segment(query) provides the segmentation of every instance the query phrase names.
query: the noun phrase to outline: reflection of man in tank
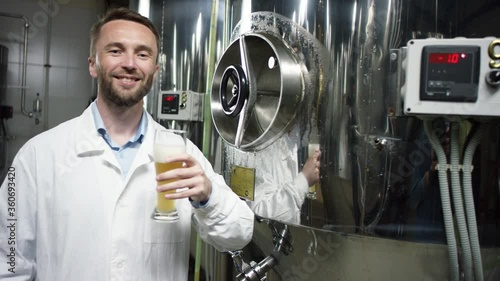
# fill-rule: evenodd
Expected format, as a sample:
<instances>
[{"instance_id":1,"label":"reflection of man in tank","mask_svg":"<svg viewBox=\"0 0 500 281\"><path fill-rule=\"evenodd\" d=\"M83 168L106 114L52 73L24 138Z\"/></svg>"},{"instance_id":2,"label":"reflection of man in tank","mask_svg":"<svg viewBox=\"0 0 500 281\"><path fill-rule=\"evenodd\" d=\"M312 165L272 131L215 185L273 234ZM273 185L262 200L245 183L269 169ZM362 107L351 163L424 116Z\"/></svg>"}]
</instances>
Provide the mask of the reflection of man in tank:
<instances>
[{"instance_id":1,"label":"reflection of man in tank","mask_svg":"<svg viewBox=\"0 0 500 281\"><path fill-rule=\"evenodd\" d=\"M255 196L254 201L248 201L249 205L256 215L288 223L300 224L300 214L301 208L310 187L317 183L320 177L320 151L316 150L309 156L299 173L298 148L296 139L293 132L290 132L272 144L270 148L264 151L262 157L256 157L255 162L256 171L255 184Z\"/></svg>"}]
</instances>

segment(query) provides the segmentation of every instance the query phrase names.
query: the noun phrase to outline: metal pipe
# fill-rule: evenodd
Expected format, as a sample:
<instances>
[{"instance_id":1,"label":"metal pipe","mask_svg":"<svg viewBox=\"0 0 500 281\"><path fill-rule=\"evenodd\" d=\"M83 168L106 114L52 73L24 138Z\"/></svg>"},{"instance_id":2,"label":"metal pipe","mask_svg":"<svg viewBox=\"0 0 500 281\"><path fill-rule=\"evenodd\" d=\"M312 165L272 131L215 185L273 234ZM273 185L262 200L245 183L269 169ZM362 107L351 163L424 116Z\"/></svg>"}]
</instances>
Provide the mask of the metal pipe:
<instances>
[{"instance_id":1,"label":"metal pipe","mask_svg":"<svg viewBox=\"0 0 500 281\"><path fill-rule=\"evenodd\" d=\"M275 246L273 250L270 254L257 264L253 261L248 265L244 264L241 258L241 251L231 253L233 260L234 260L236 269L240 272L235 278L239 281L253 281L266 280L266 273L278 264L281 259L283 255L287 255L293 250L290 242L291 238L291 234L288 228L288 225L284 225L280 232L275 234L273 240L275 240Z\"/></svg>"},{"instance_id":2,"label":"metal pipe","mask_svg":"<svg viewBox=\"0 0 500 281\"><path fill-rule=\"evenodd\" d=\"M13 14L0 12L0 16L3 17L7 17L20 19L24 20L24 35L23 58L22 75L21 94L21 110L22 114L29 117L33 117L33 113L25 110L26 90L26 80L27 60L27 56L28 36L29 22L27 18L23 15Z\"/></svg>"},{"instance_id":3,"label":"metal pipe","mask_svg":"<svg viewBox=\"0 0 500 281\"><path fill-rule=\"evenodd\" d=\"M49 105L50 80L51 59L50 55L51 45L52 21L52 17L49 15L47 25L47 30L45 50L44 63L44 85L43 102L42 106L43 106L42 112L48 113ZM49 119L47 113L46 118L43 118L43 130L49 130ZM54 5L54 0L49 0L48 3L49 7ZM36 119L37 121L41 116L41 114L37 114ZM32 112L35 114L37 112ZM32 110L35 111L35 109Z\"/></svg>"},{"instance_id":4,"label":"metal pipe","mask_svg":"<svg viewBox=\"0 0 500 281\"><path fill-rule=\"evenodd\" d=\"M257 264L252 266L251 269L244 273L238 275L237 278L238 281L253 281L266 280L266 273L271 269L278 264L278 258L274 257L271 253L271 255L266 257L262 261Z\"/></svg>"},{"instance_id":5,"label":"metal pipe","mask_svg":"<svg viewBox=\"0 0 500 281\"><path fill-rule=\"evenodd\" d=\"M212 4L209 35L208 56L206 82L206 93L204 97L204 106L203 110L204 118L203 126L202 147L203 154L207 159L211 159L210 143L211 143L212 128L210 104L211 88L213 69L215 68L216 54L216 40L217 30L218 0L212 0ZM202 242L200 237L197 233L196 240L195 263L195 275L194 280L196 281L200 280ZM215 252L214 256L218 253ZM212 269L214 268L210 267L208 268Z\"/></svg>"}]
</instances>

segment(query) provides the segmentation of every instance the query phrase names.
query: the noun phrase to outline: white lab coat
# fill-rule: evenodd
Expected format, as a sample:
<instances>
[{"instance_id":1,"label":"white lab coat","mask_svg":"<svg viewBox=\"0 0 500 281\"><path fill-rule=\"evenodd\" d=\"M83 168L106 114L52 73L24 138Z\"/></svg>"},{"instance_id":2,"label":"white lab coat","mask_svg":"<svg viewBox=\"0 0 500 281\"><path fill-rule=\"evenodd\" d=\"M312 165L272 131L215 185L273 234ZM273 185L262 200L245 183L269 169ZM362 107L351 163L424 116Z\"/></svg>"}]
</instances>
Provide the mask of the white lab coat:
<instances>
[{"instance_id":1,"label":"white lab coat","mask_svg":"<svg viewBox=\"0 0 500 281\"><path fill-rule=\"evenodd\" d=\"M240 249L250 241L253 230L253 214L249 207L230 190L221 176L215 174L210 164L196 146L189 142L186 150L199 161L212 183L212 194L208 205L202 208L195 209L187 199L176 201L181 220L173 223L159 223L149 219L156 201L154 162L152 156L153 130L161 126L148 115L148 130L126 178L121 177L119 164L110 148L96 131L90 107L82 115L37 136L26 143L16 156L11 168L15 173L6 178L0 190L0 280L81 281L107 281L111 280L152 281L166 280L175 281L187 280L191 222L193 222L201 237L221 251ZM15 197L8 193L9 184L15 188ZM7 209L9 200L15 202L14 209Z\"/></svg>"},{"instance_id":2,"label":"white lab coat","mask_svg":"<svg viewBox=\"0 0 500 281\"><path fill-rule=\"evenodd\" d=\"M286 134L261 153L255 157L256 176L255 200L247 202L256 215L269 218L291 224L300 224L301 220L301 208L307 194L309 187L306 178L302 172L298 172L298 152L297 141L292 137ZM288 134L292 135L297 132L293 131Z\"/></svg>"}]
</instances>

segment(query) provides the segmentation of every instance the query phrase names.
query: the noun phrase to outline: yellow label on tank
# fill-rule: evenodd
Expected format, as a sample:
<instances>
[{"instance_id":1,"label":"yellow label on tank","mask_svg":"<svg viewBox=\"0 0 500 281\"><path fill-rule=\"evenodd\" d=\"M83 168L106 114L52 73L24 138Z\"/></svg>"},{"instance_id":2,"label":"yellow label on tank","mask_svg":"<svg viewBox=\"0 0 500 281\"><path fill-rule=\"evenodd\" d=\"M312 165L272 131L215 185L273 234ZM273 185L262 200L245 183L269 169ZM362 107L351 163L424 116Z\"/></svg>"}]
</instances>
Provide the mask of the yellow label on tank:
<instances>
[{"instance_id":1,"label":"yellow label on tank","mask_svg":"<svg viewBox=\"0 0 500 281\"><path fill-rule=\"evenodd\" d=\"M254 201L255 181L255 169L237 166L232 166L231 171L230 186L233 191L239 196L248 200Z\"/></svg>"}]
</instances>

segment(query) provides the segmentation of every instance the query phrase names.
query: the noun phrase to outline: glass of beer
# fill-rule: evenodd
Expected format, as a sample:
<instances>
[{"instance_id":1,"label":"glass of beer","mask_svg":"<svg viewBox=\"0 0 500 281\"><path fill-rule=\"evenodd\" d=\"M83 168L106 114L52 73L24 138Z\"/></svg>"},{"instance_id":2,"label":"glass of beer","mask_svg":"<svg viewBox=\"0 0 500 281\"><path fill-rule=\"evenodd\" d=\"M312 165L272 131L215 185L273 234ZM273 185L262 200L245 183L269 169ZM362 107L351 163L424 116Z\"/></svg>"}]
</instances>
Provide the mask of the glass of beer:
<instances>
[{"instance_id":1,"label":"glass of beer","mask_svg":"<svg viewBox=\"0 0 500 281\"><path fill-rule=\"evenodd\" d=\"M177 154L185 153L186 149L186 131L181 130L161 129L157 129L155 132L155 137L153 151L153 155L155 163L156 175L171 170L183 167L183 162L164 163L166 158ZM157 199L156 206L152 215L152 219L160 221L169 222L177 221L179 217L175 204L175 200L170 200L163 197L167 193L175 193L176 189L171 191L157 192ZM161 185L176 181L176 179L170 179L172 180L158 181L157 184Z\"/></svg>"}]
</instances>

